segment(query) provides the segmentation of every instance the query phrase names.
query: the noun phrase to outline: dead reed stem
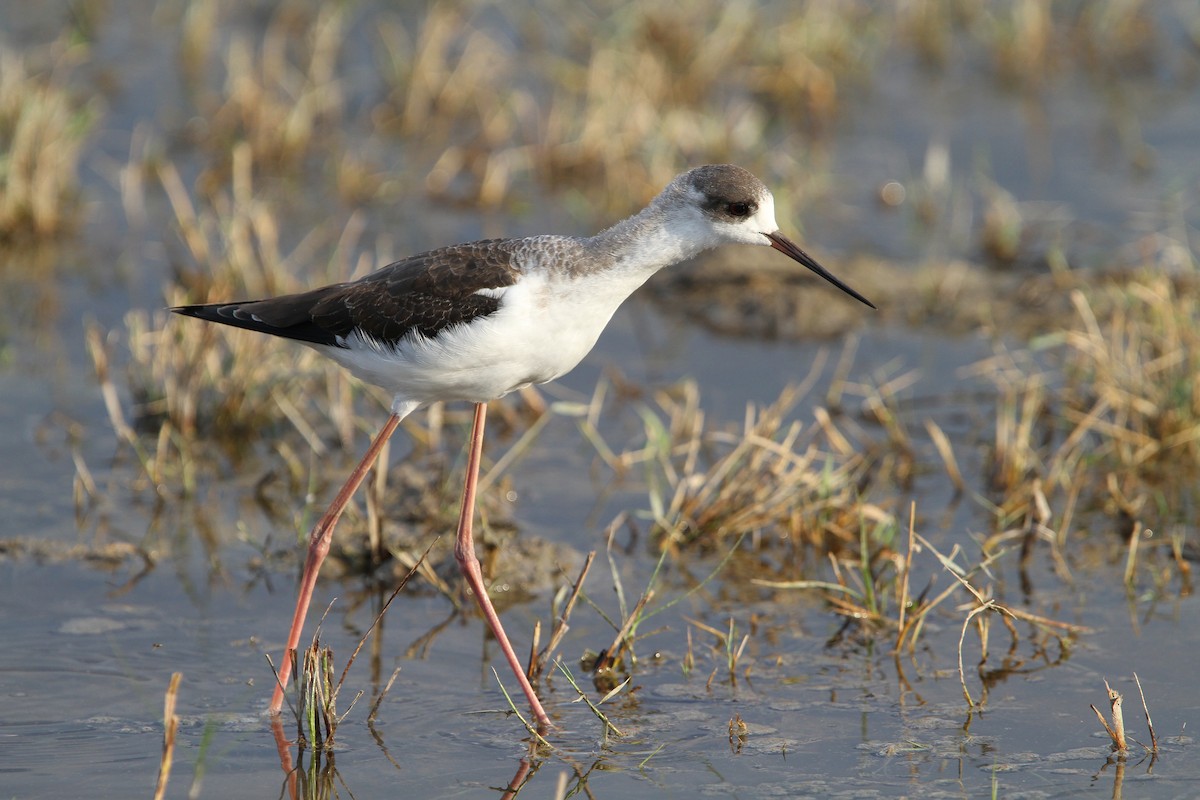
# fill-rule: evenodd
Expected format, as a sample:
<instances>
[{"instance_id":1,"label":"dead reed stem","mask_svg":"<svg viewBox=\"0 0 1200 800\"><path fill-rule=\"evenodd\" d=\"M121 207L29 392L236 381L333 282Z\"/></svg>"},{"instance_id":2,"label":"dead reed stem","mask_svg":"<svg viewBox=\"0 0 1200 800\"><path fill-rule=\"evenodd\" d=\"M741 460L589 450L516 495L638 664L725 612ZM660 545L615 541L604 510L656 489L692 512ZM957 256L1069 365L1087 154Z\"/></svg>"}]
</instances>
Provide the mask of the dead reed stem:
<instances>
[{"instance_id":1,"label":"dead reed stem","mask_svg":"<svg viewBox=\"0 0 1200 800\"><path fill-rule=\"evenodd\" d=\"M179 719L175 712L179 686L182 679L182 673L176 672L171 676L164 700L164 710L163 719L164 723L163 746L154 796L154 800L160 800L164 797L172 766Z\"/></svg>"},{"instance_id":2,"label":"dead reed stem","mask_svg":"<svg viewBox=\"0 0 1200 800\"><path fill-rule=\"evenodd\" d=\"M1151 752L1158 753L1158 741L1151 717L1139 677L1136 672L1133 675L1139 691L1139 695L1141 700L1151 740Z\"/></svg>"},{"instance_id":3,"label":"dead reed stem","mask_svg":"<svg viewBox=\"0 0 1200 800\"><path fill-rule=\"evenodd\" d=\"M1114 748L1120 751L1128 750L1123 721L1122 706L1122 696L1109 685L1105 678L1105 685L1110 705L1110 711L1112 719L1111 725L1106 721L1103 715L1094 705L1089 705L1096 715L1112 741Z\"/></svg>"},{"instance_id":4,"label":"dead reed stem","mask_svg":"<svg viewBox=\"0 0 1200 800\"><path fill-rule=\"evenodd\" d=\"M580 595L585 580L596 555L596 551L590 551L587 556L578 576L573 585L569 596L555 622L549 641L544 649L534 657L534 650L531 648L531 658L527 670L527 676L531 681L535 680L543 674L546 666L569 629L568 622L576 602Z\"/></svg>"}]
</instances>

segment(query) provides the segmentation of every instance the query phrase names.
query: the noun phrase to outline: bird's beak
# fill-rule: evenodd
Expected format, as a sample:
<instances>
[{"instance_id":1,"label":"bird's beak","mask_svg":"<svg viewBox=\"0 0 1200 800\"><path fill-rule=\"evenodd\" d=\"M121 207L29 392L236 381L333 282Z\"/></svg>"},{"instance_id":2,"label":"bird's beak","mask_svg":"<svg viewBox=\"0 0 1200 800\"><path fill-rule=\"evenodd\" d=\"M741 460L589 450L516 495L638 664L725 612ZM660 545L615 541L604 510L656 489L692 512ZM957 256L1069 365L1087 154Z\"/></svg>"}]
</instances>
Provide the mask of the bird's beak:
<instances>
[{"instance_id":1,"label":"bird's beak","mask_svg":"<svg viewBox=\"0 0 1200 800\"><path fill-rule=\"evenodd\" d=\"M779 232L763 234L770 240L770 246L790 257L854 298L874 309L877 307L863 296L830 273L806 253L797 245Z\"/></svg>"}]
</instances>

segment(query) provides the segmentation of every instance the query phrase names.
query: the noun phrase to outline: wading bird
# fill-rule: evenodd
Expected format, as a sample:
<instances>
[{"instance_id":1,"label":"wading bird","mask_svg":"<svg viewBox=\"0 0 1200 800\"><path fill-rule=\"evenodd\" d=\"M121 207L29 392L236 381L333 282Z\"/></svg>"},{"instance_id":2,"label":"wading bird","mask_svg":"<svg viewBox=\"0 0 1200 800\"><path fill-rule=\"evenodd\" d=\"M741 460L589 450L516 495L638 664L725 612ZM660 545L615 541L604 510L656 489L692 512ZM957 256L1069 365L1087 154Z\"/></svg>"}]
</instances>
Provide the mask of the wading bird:
<instances>
[{"instance_id":1,"label":"wading bird","mask_svg":"<svg viewBox=\"0 0 1200 800\"><path fill-rule=\"evenodd\" d=\"M521 666L487 594L471 535L486 404L524 386L548 382L569 372L588 353L620 304L655 272L723 244L770 245L866 305L874 305L823 268L777 229L772 193L748 171L732 165L708 165L680 174L641 212L592 237L545 236L480 241L441 248L396 262L360 279L272 299L175 307L173 312L299 341L333 359L362 380L393 393L390 417L312 532L292 623L270 710L277 714L318 575L339 516L400 421L421 406L437 401L468 401L476 404L455 549L455 557L539 724L544 729L551 722Z\"/></svg>"}]
</instances>

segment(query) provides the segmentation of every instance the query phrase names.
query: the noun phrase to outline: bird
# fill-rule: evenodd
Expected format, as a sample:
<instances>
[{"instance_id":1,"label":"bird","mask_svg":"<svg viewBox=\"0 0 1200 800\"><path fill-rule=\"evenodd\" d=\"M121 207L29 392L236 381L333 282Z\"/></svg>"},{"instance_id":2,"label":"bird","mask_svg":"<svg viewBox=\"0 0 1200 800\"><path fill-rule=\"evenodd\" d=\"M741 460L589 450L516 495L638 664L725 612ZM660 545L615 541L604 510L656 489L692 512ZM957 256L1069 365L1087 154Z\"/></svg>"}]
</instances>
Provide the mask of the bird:
<instances>
[{"instance_id":1,"label":"bird","mask_svg":"<svg viewBox=\"0 0 1200 800\"><path fill-rule=\"evenodd\" d=\"M355 280L268 299L177 306L169 309L178 314L298 341L332 359L363 381L392 393L390 415L310 535L293 617L269 712L279 714L294 652L297 647L322 561L328 552L338 518L399 423L415 410L437 401L465 401L475 404L455 547L455 558L542 731L552 724L517 657L489 598L474 548L472 524L487 403L527 386L549 382L569 372L587 355L621 303L655 273L720 245L766 245L789 257L873 310L875 305L824 268L778 229L773 194L754 174L733 164L697 166L675 177L642 211L592 236L544 235L483 240L443 247L400 260Z\"/></svg>"}]
</instances>

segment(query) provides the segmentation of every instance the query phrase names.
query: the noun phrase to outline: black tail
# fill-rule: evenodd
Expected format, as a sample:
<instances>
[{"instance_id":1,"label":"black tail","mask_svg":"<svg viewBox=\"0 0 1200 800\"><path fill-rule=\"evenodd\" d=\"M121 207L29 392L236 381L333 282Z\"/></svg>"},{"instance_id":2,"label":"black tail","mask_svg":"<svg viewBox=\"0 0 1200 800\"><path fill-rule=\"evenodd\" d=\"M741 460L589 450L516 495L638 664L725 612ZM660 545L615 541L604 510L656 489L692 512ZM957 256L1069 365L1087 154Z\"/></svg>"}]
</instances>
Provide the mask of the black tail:
<instances>
[{"instance_id":1,"label":"black tail","mask_svg":"<svg viewBox=\"0 0 1200 800\"><path fill-rule=\"evenodd\" d=\"M314 291L265 300L179 306L168 309L174 313L308 343L337 347L342 346L335 333L320 326L313 319L311 311L323 290Z\"/></svg>"}]
</instances>

